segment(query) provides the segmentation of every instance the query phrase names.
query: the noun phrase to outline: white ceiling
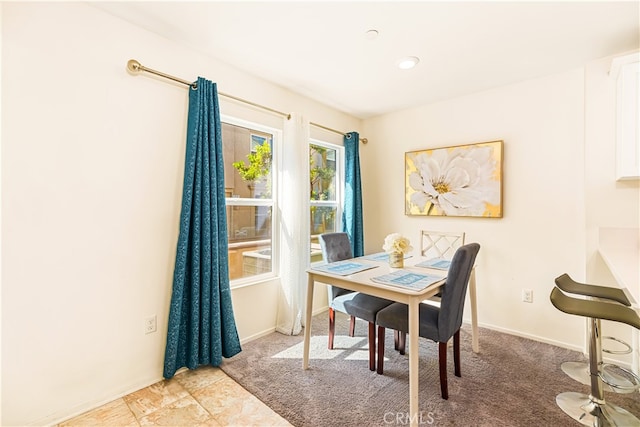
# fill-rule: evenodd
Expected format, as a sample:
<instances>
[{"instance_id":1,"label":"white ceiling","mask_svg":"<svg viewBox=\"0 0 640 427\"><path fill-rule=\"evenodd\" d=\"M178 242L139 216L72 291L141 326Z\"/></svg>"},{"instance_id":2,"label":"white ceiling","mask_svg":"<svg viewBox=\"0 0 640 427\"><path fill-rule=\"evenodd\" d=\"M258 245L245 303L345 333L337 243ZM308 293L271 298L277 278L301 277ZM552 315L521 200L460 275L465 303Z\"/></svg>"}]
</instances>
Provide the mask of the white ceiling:
<instances>
[{"instance_id":1,"label":"white ceiling","mask_svg":"<svg viewBox=\"0 0 640 427\"><path fill-rule=\"evenodd\" d=\"M638 1L564 2L375 2L367 1L345 2L269 2L115 2L91 4L169 39L182 43L274 83L360 118L365 118L475 92L515 82L559 72L583 65L589 61L640 47L640 14ZM395 64L403 56L417 56L422 60L413 70L399 70ZM373 40L365 38L365 32L371 29L379 30L379 36Z\"/></svg>"}]
</instances>

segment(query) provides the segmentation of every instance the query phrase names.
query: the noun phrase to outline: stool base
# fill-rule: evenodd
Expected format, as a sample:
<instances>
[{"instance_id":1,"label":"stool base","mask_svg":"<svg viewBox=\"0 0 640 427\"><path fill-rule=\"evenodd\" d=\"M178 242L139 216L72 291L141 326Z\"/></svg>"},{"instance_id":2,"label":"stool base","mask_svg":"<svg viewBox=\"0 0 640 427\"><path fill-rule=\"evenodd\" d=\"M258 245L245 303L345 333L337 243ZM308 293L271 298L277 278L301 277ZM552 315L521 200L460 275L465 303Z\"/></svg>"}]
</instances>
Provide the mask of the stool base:
<instances>
[{"instance_id":1,"label":"stool base","mask_svg":"<svg viewBox=\"0 0 640 427\"><path fill-rule=\"evenodd\" d=\"M640 426L640 420L632 414L624 409L615 405L608 403L598 403L589 396L585 394L574 392L567 392L559 394L556 398L556 403L564 412L575 420L586 426L598 427L621 426Z\"/></svg>"},{"instance_id":2,"label":"stool base","mask_svg":"<svg viewBox=\"0 0 640 427\"><path fill-rule=\"evenodd\" d=\"M601 378L603 378L602 387L604 391L622 394L633 393L638 389L637 383L633 383L627 378L612 371L604 368L617 367L614 365L606 364L601 367ZM570 377L584 385L590 386L591 382L588 363L584 362L563 362L561 366L562 371ZM617 385L613 388L609 383Z\"/></svg>"},{"instance_id":3,"label":"stool base","mask_svg":"<svg viewBox=\"0 0 640 427\"><path fill-rule=\"evenodd\" d=\"M584 385L591 386L591 381L590 376L589 367L588 363L584 362L565 362L561 364L561 368L563 372L576 381ZM604 382L602 385L604 391L614 392L617 391L605 383Z\"/></svg>"}]
</instances>

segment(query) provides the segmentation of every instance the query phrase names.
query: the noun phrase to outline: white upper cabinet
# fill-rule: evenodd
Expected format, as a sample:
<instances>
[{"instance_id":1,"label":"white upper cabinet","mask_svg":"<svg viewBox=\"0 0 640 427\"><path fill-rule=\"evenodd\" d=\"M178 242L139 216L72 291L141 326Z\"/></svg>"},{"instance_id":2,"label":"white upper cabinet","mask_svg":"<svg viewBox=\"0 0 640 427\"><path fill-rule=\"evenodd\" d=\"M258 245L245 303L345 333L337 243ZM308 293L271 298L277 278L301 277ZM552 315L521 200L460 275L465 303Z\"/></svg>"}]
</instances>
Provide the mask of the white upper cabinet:
<instances>
[{"instance_id":1,"label":"white upper cabinet","mask_svg":"<svg viewBox=\"0 0 640 427\"><path fill-rule=\"evenodd\" d=\"M610 76L617 80L616 141L616 180L623 180L640 179L640 133L639 129L640 119L640 52L616 58L612 61Z\"/></svg>"}]
</instances>

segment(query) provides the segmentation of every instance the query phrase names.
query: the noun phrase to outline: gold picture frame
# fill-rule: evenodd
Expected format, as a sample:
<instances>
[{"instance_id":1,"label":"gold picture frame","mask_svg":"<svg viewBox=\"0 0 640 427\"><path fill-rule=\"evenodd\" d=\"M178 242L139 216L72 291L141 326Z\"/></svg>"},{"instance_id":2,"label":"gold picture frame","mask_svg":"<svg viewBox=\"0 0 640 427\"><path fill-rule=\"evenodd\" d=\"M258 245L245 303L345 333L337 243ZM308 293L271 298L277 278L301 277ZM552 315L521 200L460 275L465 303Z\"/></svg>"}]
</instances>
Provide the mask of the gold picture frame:
<instances>
[{"instance_id":1,"label":"gold picture frame","mask_svg":"<svg viewBox=\"0 0 640 427\"><path fill-rule=\"evenodd\" d=\"M447 216L501 218L503 214L502 203L502 180L503 140L405 152L405 214L421 216Z\"/></svg>"}]
</instances>

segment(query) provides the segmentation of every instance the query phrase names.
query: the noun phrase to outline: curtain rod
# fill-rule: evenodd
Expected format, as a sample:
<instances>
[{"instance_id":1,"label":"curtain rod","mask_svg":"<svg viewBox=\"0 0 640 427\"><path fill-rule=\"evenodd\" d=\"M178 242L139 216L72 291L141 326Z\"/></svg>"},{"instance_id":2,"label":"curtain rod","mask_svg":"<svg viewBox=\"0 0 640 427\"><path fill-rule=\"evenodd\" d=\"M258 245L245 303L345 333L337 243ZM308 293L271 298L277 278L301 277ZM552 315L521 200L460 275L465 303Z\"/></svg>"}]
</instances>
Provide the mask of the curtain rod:
<instances>
[{"instance_id":1,"label":"curtain rod","mask_svg":"<svg viewBox=\"0 0 640 427\"><path fill-rule=\"evenodd\" d=\"M150 68L145 67L136 60L132 59L127 62L127 69L133 74L137 74L141 72L147 72L191 87L195 89L198 85L194 82L190 82ZM218 92L219 95L265 110L290 119L291 115L244 99L221 92ZM348 135L343 132L333 129L314 123L309 123L312 125L348 137ZM368 140L362 137L361 141L363 144L367 144Z\"/></svg>"},{"instance_id":2,"label":"curtain rod","mask_svg":"<svg viewBox=\"0 0 640 427\"><path fill-rule=\"evenodd\" d=\"M341 131L330 128L316 123L310 122L310 125L335 133L340 134L348 138L350 138L350 134L345 133ZM369 139L365 138L360 139L360 140L363 144L367 144Z\"/></svg>"},{"instance_id":3,"label":"curtain rod","mask_svg":"<svg viewBox=\"0 0 640 427\"><path fill-rule=\"evenodd\" d=\"M197 84L194 82L190 82L167 74L162 72L145 67L136 60L132 59L127 62L127 69L134 74L141 72L146 72L184 84L193 88L197 88ZM290 118L290 114L279 111L253 102L244 99L220 92L218 92L219 95L238 101L263 109L284 117Z\"/></svg>"}]
</instances>

